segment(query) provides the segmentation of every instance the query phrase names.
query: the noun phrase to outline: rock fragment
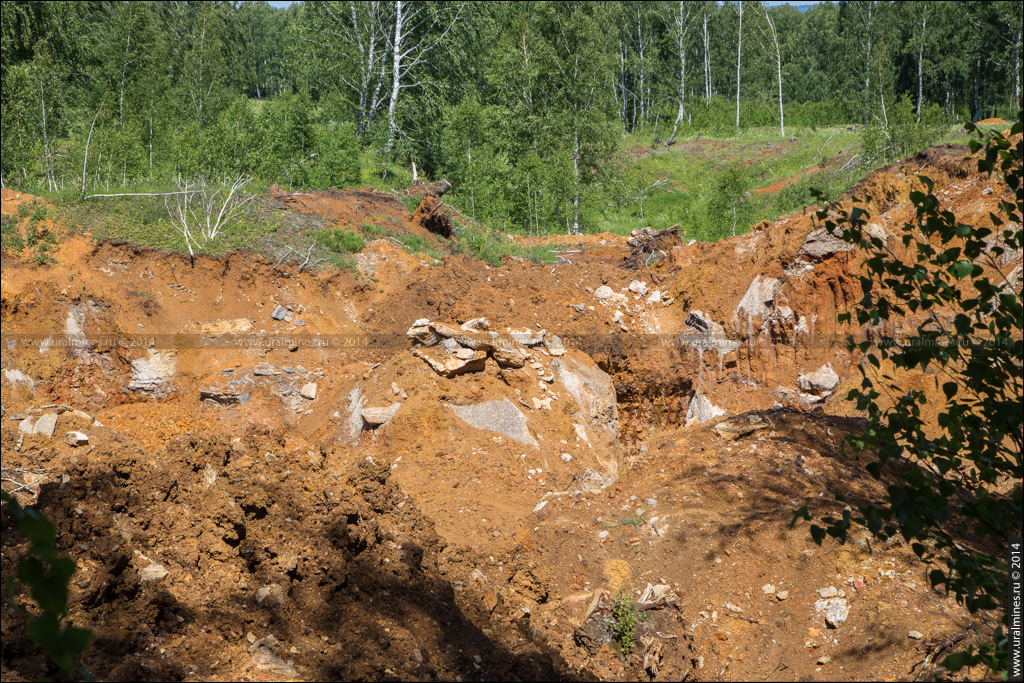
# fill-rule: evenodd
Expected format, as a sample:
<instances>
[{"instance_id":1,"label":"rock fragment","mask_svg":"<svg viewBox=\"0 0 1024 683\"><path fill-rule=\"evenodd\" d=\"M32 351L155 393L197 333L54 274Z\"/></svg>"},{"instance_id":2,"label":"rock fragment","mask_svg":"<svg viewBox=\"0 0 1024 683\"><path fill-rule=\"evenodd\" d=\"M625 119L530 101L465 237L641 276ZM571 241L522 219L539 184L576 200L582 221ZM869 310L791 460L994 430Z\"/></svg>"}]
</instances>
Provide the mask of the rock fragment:
<instances>
[{"instance_id":1,"label":"rock fragment","mask_svg":"<svg viewBox=\"0 0 1024 683\"><path fill-rule=\"evenodd\" d=\"M70 446L76 447L88 444L89 440L88 436L82 432L76 431L68 431L65 436L65 443Z\"/></svg>"}]
</instances>

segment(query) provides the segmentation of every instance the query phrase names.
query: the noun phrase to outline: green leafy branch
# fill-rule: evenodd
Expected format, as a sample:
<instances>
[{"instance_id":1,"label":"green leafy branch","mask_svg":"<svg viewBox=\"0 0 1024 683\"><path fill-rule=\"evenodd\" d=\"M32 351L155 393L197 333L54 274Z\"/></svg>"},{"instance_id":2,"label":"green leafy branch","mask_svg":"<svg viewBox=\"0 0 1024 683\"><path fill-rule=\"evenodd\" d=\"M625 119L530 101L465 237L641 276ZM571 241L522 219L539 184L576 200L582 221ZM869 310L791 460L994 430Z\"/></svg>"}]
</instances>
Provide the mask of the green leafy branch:
<instances>
[{"instance_id":1,"label":"green leafy branch","mask_svg":"<svg viewBox=\"0 0 1024 683\"><path fill-rule=\"evenodd\" d=\"M69 557L57 555L56 528L44 515L32 508L23 508L14 497L6 493L1 494L9 515L17 525L18 531L31 543L26 557L19 562L16 571L17 580L29 587L31 596L38 606L38 612L27 617L26 634L67 674L74 672L76 659L87 651L92 637L92 631L72 626L68 620L68 602L70 581L76 569L76 562ZM7 590L12 599L14 595L14 578L7 580ZM77 672L88 680L93 680L88 671L80 667Z\"/></svg>"}]
</instances>

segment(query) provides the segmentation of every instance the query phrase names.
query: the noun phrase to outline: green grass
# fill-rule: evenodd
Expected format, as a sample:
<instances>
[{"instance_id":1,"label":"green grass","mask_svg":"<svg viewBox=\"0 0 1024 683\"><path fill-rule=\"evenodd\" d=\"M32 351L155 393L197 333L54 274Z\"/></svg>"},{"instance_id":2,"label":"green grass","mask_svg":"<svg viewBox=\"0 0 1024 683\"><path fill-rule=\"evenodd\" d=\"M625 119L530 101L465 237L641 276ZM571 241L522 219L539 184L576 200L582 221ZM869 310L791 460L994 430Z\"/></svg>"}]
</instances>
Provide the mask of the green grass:
<instances>
[{"instance_id":1,"label":"green grass","mask_svg":"<svg viewBox=\"0 0 1024 683\"><path fill-rule=\"evenodd\" d=\"M736 234L741 234L762 220L772 220L814 204L810 189L821 189L829 200L840 196L873 169L859 160L840 171L861 148L861 130L836 127L789 129L784 140L776 128L749 128L732 137L678 139L671 148L653 144L650 134L625 136L621 148L637 158L628 165L618 186L610 192L611 198L593 222L593 230L623 234L646 225L660 230L679 223L686 231L686 238L707 242L730 236L733 230L732 199L736 199ZM800 177L777 193L757 193L753 191L817 167L825 168ZM936 143L966 141L962 128L951 126L941 133Z\"/></svg>"}]
</instances>

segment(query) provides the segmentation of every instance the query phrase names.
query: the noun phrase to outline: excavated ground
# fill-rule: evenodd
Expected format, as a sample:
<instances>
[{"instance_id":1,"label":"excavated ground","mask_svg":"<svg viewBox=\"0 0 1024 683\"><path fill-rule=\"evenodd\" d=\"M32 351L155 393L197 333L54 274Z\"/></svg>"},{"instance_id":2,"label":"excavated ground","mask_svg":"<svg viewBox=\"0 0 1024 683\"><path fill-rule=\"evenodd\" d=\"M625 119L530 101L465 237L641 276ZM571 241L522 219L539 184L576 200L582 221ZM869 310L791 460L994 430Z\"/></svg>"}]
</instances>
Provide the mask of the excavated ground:
<instances>
[{"instance_id":1,"label":"excavated ground","mask_svg":"<svg viewBox=\"0 0 1024 683\"><path fill-rule=\"evenodd\" d=\"M621 235L532 238L559 251L556 266L507 258L499 268L459 255L432 267L385 240L373 241L359 258L360 274L277 267L245 253L196 261L64 234L49 266L32 265L3 252L1 311L4 488L37 505L58 525L60 549L77 559L71 617L96 633L84 663L99 680L455 679L718 680L898 679L916 675L929 646L970 627L967 611L929 587L926 567L900 542L878 548L862 532L846 544L813 545L803 524L790 528L794 510L837 511L836 493L852 501L877 500L884 490L842 442L861 423L843 396L860 376L835 317L860 298L856 255L817 229L809 209L716 244L676 243L639 271L622 267L631 251ZM920 173L934 179L937 196L964 221L987 225L1007 187L974 173L963 148L936 148L871 174L853 194L873 197L871 230L897 244L901 225L914 216L908 195ZM27 593L3 596L3 679L24 680L57 674L23 633ZM610 624L610 601L622 589L645 608L632 657L621 657ZM290 207L335 218L366 215L364 191L281 197ZM3 516L2 577L11 577L26 545ZM11 218L29 197L4 189L2 211ZM400 201L375 198L401 221L415 222ZM938 391L934 376L906 378L927 392ZM84 433L88 443L68 445L67 432ZM415 351L407 331L430 344ZM1020 254L1006 263L1019 280Z\"/></svg>"}]
</instances>

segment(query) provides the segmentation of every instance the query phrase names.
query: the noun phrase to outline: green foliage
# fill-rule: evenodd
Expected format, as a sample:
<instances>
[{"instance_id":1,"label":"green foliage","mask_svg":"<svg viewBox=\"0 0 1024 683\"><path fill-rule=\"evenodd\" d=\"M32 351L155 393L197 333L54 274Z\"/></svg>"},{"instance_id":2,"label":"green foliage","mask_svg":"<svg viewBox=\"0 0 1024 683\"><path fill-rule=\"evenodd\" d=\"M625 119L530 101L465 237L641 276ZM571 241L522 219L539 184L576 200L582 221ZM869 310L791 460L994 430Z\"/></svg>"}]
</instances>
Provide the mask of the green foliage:
<instances>
[{"instance_id":1,"label":"green foliage","mask_svg":"<svg viewBox=\"0 0 1024 683\"><path fill-rule=\"evenodd\" d=\"M621 587L613 599L612 612L614 623L612 627L619 642L619 650L624 659L628 660L637 644L636 627L647 618L646 614L637 608L633 591Z\"/></svg>"},{"instance_id":2,"label":"green foliage","mask_svg":"<svg viewBox=\"0 0 1024 683\"><path fill-rule=\"evenodd\" d=\"M15 498L4 492L1 499L7 506L7 513L17 525L18 531L31 543L26 557L18 563L16 571L17 580L29 588L38 610L27 618L26 633L67 675L75 671L75 661L88 650L92 635L91 630L74 627L68 621L68 598L71 579L76 569L75 561L70 557L58 555L56 547L56 530L52 522L34 508L22 508ZM7 587L10 596L14 596L14 581L9 579ZM91 680L87 671L80 668L79 673Z\"/></svg>"},{"instance_id":3,"label":"green foliage","mask_svg":"<svg viewBox=\"0 0 1024 683\"><path fill-rule=\"evenodd\" d=\"M309 184L312 189L327 189L331 187L345 187L358 185L360 180L359 144L355 134L355 127L351 124L330 124L317 126L314 131L314 142L315 156L309 172Z\"/></svg>"},{"instance_id":4,"label":"green foliage","mask_svg":"<svg viewBox=\"0 0 1024 683\"><path fill-rule=\"evenodd\" d=\"M907 96L901 96L885 113L881 119L877 113L871 123L863 129L863 154L873 163L883 163L908 156L921 150L933 143L939 134L939 126L941 119L941 110L935 105L929 106L920 121L916 121L913 103Z\"/></svg>"},{"instance_id":5,"label":"green foliage","mask_svg":"<svg viewBox=\"0 0 1024 683\"><path fill-rule=\"evenodd\" d=\"M874 477L890 480L884 505L862 505L855 514L848 508L841 520L825 517L826 527L811 526L812 537L820 543L826 534L844 539L853 521L864 525L882 540L901 534L920 558L934 567L928 575L933 586L942 586L971 612L1004 608L1007 596L1006 546L1022 532L1022 359L1024 352L1020 275L1005 275L1003 256L1021 250L1024 240L1021 222L1024 211L1024 143L996 133L987 143L977 168L983 173L997 173L1015 195L1013 200L1000 199L998 213L989 214L995 229L961 223L932 193L932 180L919 176L923 190L911 192L917 218L904 226L903 243L910 255L902 258L886 242L866 231L870 215L860 206L824 223L828 229L868 253L860 280L864 297L855 309L856 323L877 331L875 343L850 338L849 347L863 354L861 386L847 395L869 417L865 431L848 439L856 450L873 450L877 459L867 467ZM951 670L980 663L1005 676L1008 660L1007 641L1001 626L975 650L947 658L943 664ZM927 395L919 389L910 389L893 377L889 367L902 371L931 372L941 381L944 395L935 426L926 422L921 411ZM891 337L896 319L923 318L912 337ZM1022 111L1010 134L1019 136L1024 127ZM892 405L882 407L883 393L892 398ZM978 152L983 144L972 139L971 148Z\"/></svg>"},{"instance_id":6,"label":"green foliage","mask_svg":"<svg viewBox=\"0 0 1024 683\"><path fill-rule=\"evenodd\" d=\"M358 253L363 249L364 243L364 238L360 234L339 228L328 230L323 230L318 236L320 242L330 250L335 253Z\"/></svg>"}]
</instances>

